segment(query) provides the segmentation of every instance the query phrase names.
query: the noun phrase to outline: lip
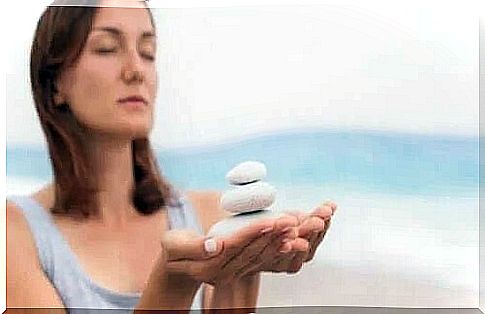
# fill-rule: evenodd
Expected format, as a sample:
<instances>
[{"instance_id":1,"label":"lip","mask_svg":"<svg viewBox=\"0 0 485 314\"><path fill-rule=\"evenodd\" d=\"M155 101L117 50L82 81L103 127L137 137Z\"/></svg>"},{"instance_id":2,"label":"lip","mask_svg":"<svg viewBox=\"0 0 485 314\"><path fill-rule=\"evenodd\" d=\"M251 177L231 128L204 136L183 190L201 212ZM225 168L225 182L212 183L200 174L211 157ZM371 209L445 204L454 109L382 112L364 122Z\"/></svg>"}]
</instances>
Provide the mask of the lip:
<instances>
[{"instance_id":1,"label":"lip","mask_svg":"<svg viewBox=\"0 0 485 314\"><path fill-rule=\"evenodd\" d=\"M143 97L138 95L132 95L118 100L118 103L123 104L131 103L138 104L148 105L148 101Z\"/></svg>"}]
</instances>

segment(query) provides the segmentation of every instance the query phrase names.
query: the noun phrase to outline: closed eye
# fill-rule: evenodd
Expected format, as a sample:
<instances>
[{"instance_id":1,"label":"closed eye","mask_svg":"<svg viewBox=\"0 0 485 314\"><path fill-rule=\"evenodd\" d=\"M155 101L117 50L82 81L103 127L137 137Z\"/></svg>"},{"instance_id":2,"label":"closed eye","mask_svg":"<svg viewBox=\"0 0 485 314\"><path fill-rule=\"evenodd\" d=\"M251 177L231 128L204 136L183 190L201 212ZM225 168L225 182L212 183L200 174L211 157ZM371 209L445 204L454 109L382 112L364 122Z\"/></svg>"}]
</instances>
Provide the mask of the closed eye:
<instances>
[{"instance_id":1,"label":"closed eye","mask_svg":"<svg viewBox=\"0 0 485 314\"><path fill-rule=\"evenodd\" d=\"M101 54L105 54L112 53L116 52L116 49L114 48L99 48L101 49L97 49L96 52Z\"/></svg>"},{"instance_id":2,"label":"closed eye","mask_svg":"<svg viewBox=\"0 0 485 314\"><path fill-rule=\"evenodd\" d=\"M147 54L142 54L142 57L148 60L153 61L155 60L155 57L153 55Z\"/></svg>"}]
</instances>

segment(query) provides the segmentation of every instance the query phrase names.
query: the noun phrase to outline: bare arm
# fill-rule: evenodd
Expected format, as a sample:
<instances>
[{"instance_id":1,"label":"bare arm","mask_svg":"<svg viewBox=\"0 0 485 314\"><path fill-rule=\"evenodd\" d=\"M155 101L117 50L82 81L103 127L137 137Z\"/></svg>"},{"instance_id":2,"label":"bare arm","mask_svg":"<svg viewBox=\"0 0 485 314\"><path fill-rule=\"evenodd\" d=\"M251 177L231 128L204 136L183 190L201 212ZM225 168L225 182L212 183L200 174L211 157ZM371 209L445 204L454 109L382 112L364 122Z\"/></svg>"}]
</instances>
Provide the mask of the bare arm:
<instances>
[{"instance_id":1,"label":"bare arm","mask_svg":"<svg viewBox=\"0 0 485 314\"><path fill-rule=\"evenodd\" d=\"M57 292L42 270L32 236L27 223L21 212L12 204L7 204L7 257L6 262L7 274L7 283L6 287L7 291L7 313L25 313L26 310L12 308L44 308L45 312L39 309L38 313L66 313L65 307L60 298ZM51 308L59 308L54 310Z\"/></svg>"},{"instance_id":2,"label":"bare arm","mask_svg":"<svg viewBox=\"0 0 485 314\"><path fill-rule=\"evenodd\" d=\"M200 284L193 280L182 275L166 274L163 256L161 256L151 274L147 284L135 309L134 313L143 313L138 310L148 309L183 310L189 311L195 295Z\"/></svg>"},{"instance_id":3,"label":"bare arm","mask_svg":"<svg viewBox=\"0 0 485 314\"><path fill-rule=\"evenodd\" d=\"M256 311L257 301L259 292L260 280L260 276L258 273L257 275L253 275L242 278L229 285L223 286L216 286L212 288L211 296L208 300L207 308L224 309L240 309L232 313L247 313Z\"/></svg>"},{"instance_id":4,"label":"bare arm","mask_svg":"<svg viewBox=\"0 0 485 314\"><path fill-rule=\"evenodd\" d=\"M256 307L260 283L260 275L256 274L244 278L232 283L230 286L214 286L207 284L203 284L203 307L207 309L214 308L249 308L253 309ZM221 193L216 191L210 191L208 192L190 192L188 194L198 214L199 220L201 222L204 232L207 233L213 224L231 215L229 213L221 209L219 205Z\"/></svg>"}]
</instances>

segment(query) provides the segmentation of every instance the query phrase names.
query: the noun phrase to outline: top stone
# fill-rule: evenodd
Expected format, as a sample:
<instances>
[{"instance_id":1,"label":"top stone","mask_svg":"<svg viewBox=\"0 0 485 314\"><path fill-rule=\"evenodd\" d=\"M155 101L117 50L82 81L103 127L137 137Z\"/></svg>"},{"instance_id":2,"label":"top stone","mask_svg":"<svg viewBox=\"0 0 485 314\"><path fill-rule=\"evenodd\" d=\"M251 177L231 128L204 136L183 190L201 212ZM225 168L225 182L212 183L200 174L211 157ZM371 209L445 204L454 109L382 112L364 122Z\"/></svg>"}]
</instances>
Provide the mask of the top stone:
<instances>
[{"instance_id":1,"label":"top stone","mask_svg":"<svg viewBox=\"0 0 485 314\"><path fill-rule=\"evenodd\" d=\"M259 181L266 177L267 172L266 167L263 163L255 161L247 161L239 164L233 168L226 174L226 178L230 184L235 185L242 185L250 182Z\"/></svg>"}]
</instances>

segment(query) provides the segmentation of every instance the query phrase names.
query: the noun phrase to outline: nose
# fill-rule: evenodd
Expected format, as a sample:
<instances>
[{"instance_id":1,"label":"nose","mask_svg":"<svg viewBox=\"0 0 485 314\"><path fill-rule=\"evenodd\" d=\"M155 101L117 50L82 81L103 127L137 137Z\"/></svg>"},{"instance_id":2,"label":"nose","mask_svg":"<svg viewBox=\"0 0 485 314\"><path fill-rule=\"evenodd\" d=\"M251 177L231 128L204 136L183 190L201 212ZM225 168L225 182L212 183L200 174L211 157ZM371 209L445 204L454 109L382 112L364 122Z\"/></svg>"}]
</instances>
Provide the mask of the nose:
<instances>
[{"instance_id":1,"label":"nose","mask_svg":"<svg viewBox=\"0 0 485 314\"><path fill-rule=\"evenodd\" d=\"M135 83L139 83L143 82L144 78L143 67L141 58L136 51L127 51L126 55L122 69L121 76L123 81L129 84Z\"/></svg>"}]
</instances>

